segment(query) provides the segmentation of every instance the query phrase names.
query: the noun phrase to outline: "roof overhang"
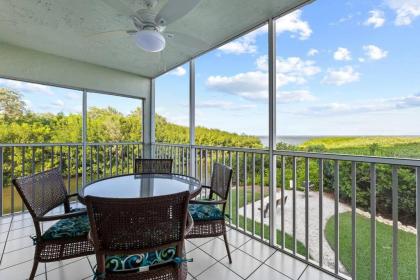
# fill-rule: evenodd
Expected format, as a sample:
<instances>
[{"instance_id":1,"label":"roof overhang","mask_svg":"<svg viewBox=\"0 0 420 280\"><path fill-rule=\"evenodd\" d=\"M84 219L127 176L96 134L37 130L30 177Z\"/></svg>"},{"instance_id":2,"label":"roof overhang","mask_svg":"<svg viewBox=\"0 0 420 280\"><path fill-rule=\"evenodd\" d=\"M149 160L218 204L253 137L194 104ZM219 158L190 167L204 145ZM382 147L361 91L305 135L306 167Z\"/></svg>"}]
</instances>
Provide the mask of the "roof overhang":
<instances>
[{"instance_id":1,"label":"roof overhang","mask_svg":"<svg viewBox=\"0 0 420 280\"><path fill-rule=\"evenodd\" d=\"M285 14L311 1L310 0L203 0L189 13L184 17L168 26L168 31L185 33L207 42L206 47L195 48L190 46L182 46L169 43L162 53L148 53L136 47L131 36L99 36L93 35L101 32L133 29L132 23L127 16L121 16L118 12L101 0L41 0L37 1L29 0L0 0L0 41L8 44L49 54L134 74L149 78L154 78L165 72L242 34L262 24L271 18ZM120 0L128 5L134 5L137 0ZM164 2L169 0L160 0Z\"/></svg>"}]
</instances>

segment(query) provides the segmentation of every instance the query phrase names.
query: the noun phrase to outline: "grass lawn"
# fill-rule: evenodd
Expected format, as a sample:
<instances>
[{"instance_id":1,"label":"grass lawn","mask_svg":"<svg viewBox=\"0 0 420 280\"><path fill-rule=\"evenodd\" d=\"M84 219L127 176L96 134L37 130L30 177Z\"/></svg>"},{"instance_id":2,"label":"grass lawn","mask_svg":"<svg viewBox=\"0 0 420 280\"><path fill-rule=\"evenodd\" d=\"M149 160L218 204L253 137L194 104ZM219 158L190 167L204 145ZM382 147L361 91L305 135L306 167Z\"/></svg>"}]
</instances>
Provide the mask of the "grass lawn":
<instances>
[{"instance_id":1,"label":"grass lawn","mask_svg":"<svg viewBox=\"0 0 420 280\"><path fill-rule=\"evenodd\" d=\"M376 224L377 232L376 251L377 259L377 279L385 280L392 279L392 227L378 222ZM357 279L370 279L370 219L357 214L356 222L357 264ZM416 235L399 230L398 235L398 252L399 264L398 268L399 272L399 279L416 279ZM340 260L349 272L351 271L352 260L351 227L351 213L347 212L340 214ZM331 217L326 224L325 235L332 248L334 248L334 217Z\"/></svg>"},{"instance_id":2,"label":"grass lawn","mask_svg":"<svg viewBox=\"0 0 420 280\"><path fill-rule=\"evenodd\" d=\"M232 202L232 212L230 215L232 225L236 225L236 201L236 190L231 190ZM285 247L292 250L293 246L293 239L291 235L285 234ZM306 248L303 243L297 241L296 249L298 253L304 256L306 253ZM244 206L244 193L243 188L240 188L238 209ZM261 237L261 229L262 231L261 223L255 221L255 235ZM239 214L239 228L245 229L245 217ZM264 235L264 239L269 239L269 226L264 224L263 231ZM252 219L247 218L246 228L248 232L252 232ZM276 240L279 245L282 243L282 235L280 230L277 230L277 236ZM248 204L252 202L251 190L247 189L247 202ZM257 192L255 189L255 202L261 199L259 187ZM264 197L268 196L268 189L264 191ZM256 203L255 206L256 210L260 207L260 203ZM229 213L229 205L227 205L227 209L226 213ZM247 217L251 217L251 213L247 213Z\"/></svg>"},{"instance_id":3,"label":"grass lawn","mask_svg":"<svg viewBox=\"0 0 420 280\"><path fill-rule=\"evenodd\" d=\"M408 137L370 136L364 137L323 137L311 139L299 146L302 148L307 148L311 146L322 146L326 148L325 152L360 155L372 155L370 147L374 144L378 146L374 154L375 156L396 157L405 157L416 158L420 157L420 137Z\"/></svg>"}]
</instances>

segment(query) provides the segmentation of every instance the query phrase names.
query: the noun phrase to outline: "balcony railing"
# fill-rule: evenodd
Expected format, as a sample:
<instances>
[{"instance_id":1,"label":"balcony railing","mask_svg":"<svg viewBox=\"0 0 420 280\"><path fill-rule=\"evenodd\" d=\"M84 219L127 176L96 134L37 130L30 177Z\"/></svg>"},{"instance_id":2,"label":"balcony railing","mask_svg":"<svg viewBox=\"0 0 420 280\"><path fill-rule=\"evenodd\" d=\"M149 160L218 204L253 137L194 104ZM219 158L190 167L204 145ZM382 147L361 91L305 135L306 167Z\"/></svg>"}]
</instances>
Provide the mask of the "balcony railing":
<instances>
[{"instance_id":1,"label":"balcony railing","mask_svg":"<svg viewBox=\"0 0 420 280\"><path fill-rule=\"evenodd\" d=\"M174 158L177 172L195 175L205 184L209 184L213 162L220 162L231 166L233 170L232 192L229 198L228 212L230 225L240 231L275 247L305 262L339 277L356 279L358 262L370 263L370 279L381 279L376 265L387 265L392 268L393 279L399 279L399 253L403 250L409 250L412 257L411 276L418 279L419 255L420 161L416 160L289 151L274 151L276 182L275 196L271 198L269 188L269 160L270 155L268 150L163 144L155 144L155 156L159 158ZM412 248L399 248L401 240L399 233L401 229L415 236L417 245ZM391 238L387 244L382 244L382 236L378 239L378 229L388 222L392 228ZM362 238L367 239L370 253L370 259L360 259L357 241ZM368 236L358 236L359 216L368 222ZM377 256L378 246L389 247L390 263L382 263L384 256ZM342 227L341 217L348 219L347 213L350 217L349 221L351 232L339 232ZM341 263L340 258L342 253L351 259L350 265ZM349 244L342 250L343 236L350 236ZM270 218L270 202L279 207L272 215ZM191 161L194 168L188 168ZM402 226L401 221L405 224L412 226Z\"/></svg>"},{"instance_id":2,"label":"balcony railing","mask_svg":"<svg viewBox=\"0 0 420 280\"><path fill-rule=\"evenodd\" d=\"M381 263L392 268L393 279L398 279L400 264L399 256L403 240L399 237L401 229L415 236L416 248L407 248L412 254L414 277L418 277L419 258L420 178L420 161L416 160L287 151L274 151L275 171L269 168L270 154L268 150L258 149L233 148L172 144L155 144L152 148L155 158L174 158L174 173L196 176L204 184L210 184L213 162L219 162L231 166L233 170L232 188L228 208L228 221L231 226L294 257L343 279L355 278L361 262L369 263L370 279L379 279L377 264L382 261L382 248L389 248L389 263ZM139 143L97 143L87 144L84 153L83 143L63 144L0 145L0 191L2 215L24 210L20 199L11 186L11 178L34 173L54 167L61 167L69 191L77 191L83 184L83 180L88 183L97 179L119 174L132 173L134 159L143 155L143 145ZM368 242L369 259L360 259L358 241L363 237ZM383 238L379 231L386 222L392 228L389 242L383 245ZM359 217L369 222L364 232L367 236L360 236L360 231ZM270 184L270 172L275 172L275 183ZM347 222L349 226L349 232L341 230ZM352 261L344 263L340 262L342 256Z\"/></svg>"},{"instance_id":3,"label":"balcony railing","mask_svg":"<svg viewBox=\"0 0 420 280\"><path fill-rule=\"evenodd\" d=\"M86 144L86 152L84 156L82 143L32 144L0 144L0 215L3 215L25 210L20 198L12 186L12 178L31 174L57 167L61 169L62 173L68 192L77 192L84 182L88 183L98 179L120 174L125 174L133 172L133 158L142 156L143 150L143 144L136 142L126 142L124 143L90 143Z\"/></svg>"}]
</instances>

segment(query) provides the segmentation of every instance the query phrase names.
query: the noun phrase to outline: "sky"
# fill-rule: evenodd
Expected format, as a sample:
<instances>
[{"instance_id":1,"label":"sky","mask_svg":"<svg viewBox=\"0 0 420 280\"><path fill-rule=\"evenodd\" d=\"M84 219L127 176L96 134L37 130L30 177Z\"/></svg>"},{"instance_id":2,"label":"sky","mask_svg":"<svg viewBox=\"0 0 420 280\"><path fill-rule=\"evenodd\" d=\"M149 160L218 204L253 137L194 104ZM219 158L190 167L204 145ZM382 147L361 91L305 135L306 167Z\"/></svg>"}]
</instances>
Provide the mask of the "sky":
<instances>
[{"instance_id":1,"label":"sky","mask_svg":"<svg viewBox=\"0 0 420 280\"><path fill-rule=\"evenodd\" d=\"M420 102L420 0L381 0L363 1L359 0L343 1L319 0L277 20L277 135L420 135ZM198 58L196 62L196 124L203 126L252 135L268 135L268 123L267 26L259 29ZM188 125L188 64L156 79L156 112L179 124Z\"/></svg>"},{"instance_id":2,"label":"sky","mask_svg":"<svg viewBox=\"0 0 420 280\"><path fill-rule=\"evenodd\" d=\"M70 114L74 113L81 114L82 110L82 104L83 100L82 91L75 90L64 88L48 86L34 83L30 83L13 80L1 79L0 77L0 88L6 88L14 90L20 93L28 109L34 112L41 113L51 113L55 114L59 113ZM114 107L120 112L126 115L142 105L142 101L138 99L87 92L87 106L101 108Z\"/></svg>"},{"instance_id":3,"label":"sky","mask_svg":"<svg viewBox=\"0 0 420 280\"><path fill-rule=\"evenodd\" d=\"M420 15L420 0L339 0L318 0L281 18L276 21L277 47L277 93L277 135L420 135ZM268 119L267 26L266 25L196 59L196 125L251 135L268 135ZM16 81L0 79L0 87L8 87L20 91L28 107L34 112L69 113L81 113L82 94L78 91ZM156 112L177 124L188 125L188 110L189 70L186 64L156 79ZM124 114L128 114L142 103L138 100L88 93L88 106L102 107L112 106Z\"/></svg>"}]
</instances>

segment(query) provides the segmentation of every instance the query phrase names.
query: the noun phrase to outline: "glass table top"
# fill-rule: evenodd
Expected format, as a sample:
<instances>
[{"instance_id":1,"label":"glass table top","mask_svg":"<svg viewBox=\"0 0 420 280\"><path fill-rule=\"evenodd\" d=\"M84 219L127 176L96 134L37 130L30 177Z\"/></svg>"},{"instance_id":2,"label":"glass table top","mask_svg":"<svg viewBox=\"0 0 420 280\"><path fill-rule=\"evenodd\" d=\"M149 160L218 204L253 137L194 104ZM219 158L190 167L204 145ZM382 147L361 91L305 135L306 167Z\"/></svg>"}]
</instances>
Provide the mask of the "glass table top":
<instances>
[{"instance_id":1,"label":"glass table top","mask_svg":"<svg viewBox=\"0 0 420 280\"><path fill-rule=\"evenodd\" d=\"M201 183L196 179L188 176L172 174L151 174L135 175L131 174L107 178L97 181L85 186L79 193L79 197L82 199L87 196L91 196L113 198L139 198L159 196L172 194L187 191L191 192L191 197L193 197L199 193L201 189Z\"/></svg>"}]
</instances>

